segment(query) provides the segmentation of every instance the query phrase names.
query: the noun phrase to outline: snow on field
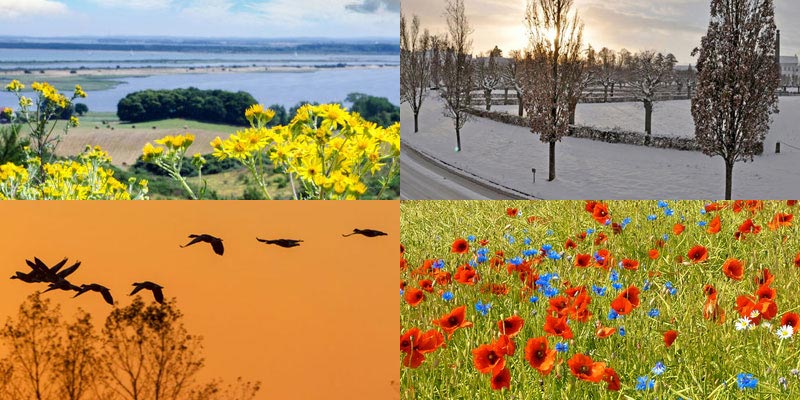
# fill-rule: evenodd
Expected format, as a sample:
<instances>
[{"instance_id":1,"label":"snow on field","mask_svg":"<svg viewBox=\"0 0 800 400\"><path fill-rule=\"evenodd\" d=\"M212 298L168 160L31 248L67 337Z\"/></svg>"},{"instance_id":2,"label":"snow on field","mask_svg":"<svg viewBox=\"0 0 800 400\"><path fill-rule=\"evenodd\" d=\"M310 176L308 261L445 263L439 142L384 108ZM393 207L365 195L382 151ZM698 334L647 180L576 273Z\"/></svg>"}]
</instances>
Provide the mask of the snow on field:
<instances>
[{"instance_id":1,"label":"snow on field","mask_svg":"<svg viewBox=\"0 0 800 400\"><path fill-rule=\"evenodd\" d=\"M625 102L621 103L582 103L577 106L576 113L576 124L595 127L600 129L644 132L644 108L641 102ZM689 99L656 102L654 107L652 125L652 131L653 135L668 136L694 137L694 125L691 113ZM779 97L779 105L780 113L772 115L773 121L771 130L765 142L765 148L769 151L774 151L776 141L778 141L800 147L800 117L800 97L787 97ZM492 105L493 110L516 114L518 110L518 105Z\"/></svg>"},{"instance_id":2,"label":"snow on field","mask_svg":"<svg viewBox=\"0 0 800 400\"><path fill-rule=\"evenodd\" d=\"M456 141L452 121L442 115L442 104L435 93L424 102L420 117L420 133L413 133L413 115L406 104L401 107L401 134L403 142L432 154L443 160L484 178L509 186L533 196L548 199L716 199L724 196L724 161L719 157L710 157L698 152L659 149L621 144L612 144L585 139L565 138L556 145L557 180L547 183L548 146L526 128L504 124L481 118L476 118L468 122L462 131L462 152L454 152ZM734 169L733 198L783 199L800 198L800 150L784 147L781 154L774 154L774 144L765 154L748 163L737 163ZM788 132L795 127L800 128L800 114L785 111L776 125ZM782 104L800 105L800 98L781 98ZM537 169L536 184L532 183L531 167Z\"/></svg>"}]
</instances>

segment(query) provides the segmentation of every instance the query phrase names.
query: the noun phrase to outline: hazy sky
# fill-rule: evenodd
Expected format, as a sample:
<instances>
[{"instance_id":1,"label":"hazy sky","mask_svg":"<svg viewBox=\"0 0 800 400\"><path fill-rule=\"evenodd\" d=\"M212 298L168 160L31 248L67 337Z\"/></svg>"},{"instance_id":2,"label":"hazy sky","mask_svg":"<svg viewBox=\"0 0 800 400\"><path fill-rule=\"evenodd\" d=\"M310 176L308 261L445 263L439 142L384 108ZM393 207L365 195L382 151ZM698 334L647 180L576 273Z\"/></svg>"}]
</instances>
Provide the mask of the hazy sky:
<instances>
[{"instance_id":1,"label":"hazy sky","mask_svg":"<svg viewBox=\"0 0 800 400\"><path fill-rule=\"evenodd\" d=\"M399 0L0 0L0 35L40 36L105 35L151 35L225 37L285 37L290 36L346 38L371 36L398 37L399 17Z\"/></svg>"},{"instance_id":2,"label":"hazy sky","mask_svg":"<svg viewBox=\"0 0 800 400\"><path fill-rule=\"evenodd\" d=\"M644 50L672 52L682 64L693 60L690 56L691 50L698 45L707 28L709 15L709 0L575 0L575 5L585 24L585 41L597 48L608 47L618 50L624 47L631 51ZM504 51L523 48L528 42L523 23L526 0L465 0L467 15L474 30L472 35L474 52L487 51L497 44ZM782 54L787 55L800 53L800 4L797 0L775 0L777 26L782 32ZM442 0L402 0L403 13L419 15L423 26L434 32L444 33L447 29L443 14L446 2Z\"/></svg>"},{"instance_id":3,"label":"hazy sky","mask_svg":"<svg viewBox=\"0 0 800 400\"><path fill-rule=\"evenodd\" d=\"M37 256L51 266L66 256L83 264L69 279L75 284L96 282L108 286L120 307L129 305L131 282L149 280L163 285L166 298L176 297L190 333L202 335L206 365L202 373L203 381L219 376L230 382L238 376L263 382L259 399L389 399L398 396L390 381L398 382L397 334L399 317L397 279L399 231L399 206L394 201L322 202L241 202L140 201L136 202L0 202L3 226L0 230L0 325L16 314L20 304L32 291L45 289L47 284L30 284L8 279L16 270L28 271L25 260ZM61 305L64 315L71 319L78 306L92 313L95 326L101 327L112 307L104 303L100 294L89 292L73 300L68 292L56 291L42 295ZM216 256L208 244L201 243L183 249L188 233L208 233L222 237L226 255ZM287 249L258 243L254 237L304 239L302 246ZM383 237L341 236L356 227L380 229L390 234ZM149 291L143 299L153 301ZM7 354L0 346L0 357Z\"/></svg>"}]
</instances>

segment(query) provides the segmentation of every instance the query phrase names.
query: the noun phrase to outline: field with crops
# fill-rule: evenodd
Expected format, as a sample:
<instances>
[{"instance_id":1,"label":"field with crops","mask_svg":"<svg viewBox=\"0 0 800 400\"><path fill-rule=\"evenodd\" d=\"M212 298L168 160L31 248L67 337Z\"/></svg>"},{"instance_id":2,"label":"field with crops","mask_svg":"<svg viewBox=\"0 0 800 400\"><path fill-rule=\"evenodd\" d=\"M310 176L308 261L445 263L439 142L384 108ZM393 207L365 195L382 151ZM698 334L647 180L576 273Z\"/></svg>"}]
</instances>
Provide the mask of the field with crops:
<instances>
[{"instance_id":1,"label":"field with crops","mask_svg":"<svg viewBox=\"0 0 800 400\"><path fill-rule=\"evenodd\" d=\"M800 327L798 284L800 278L800 241L793 215L797 207L793 201L738 201L734 202L674 201L418 202L401 203L400 341L401 395L404 399L480 398L617 399L797 398L800 394L800 347L793 333Z\"/></svg>"}]
</instances>

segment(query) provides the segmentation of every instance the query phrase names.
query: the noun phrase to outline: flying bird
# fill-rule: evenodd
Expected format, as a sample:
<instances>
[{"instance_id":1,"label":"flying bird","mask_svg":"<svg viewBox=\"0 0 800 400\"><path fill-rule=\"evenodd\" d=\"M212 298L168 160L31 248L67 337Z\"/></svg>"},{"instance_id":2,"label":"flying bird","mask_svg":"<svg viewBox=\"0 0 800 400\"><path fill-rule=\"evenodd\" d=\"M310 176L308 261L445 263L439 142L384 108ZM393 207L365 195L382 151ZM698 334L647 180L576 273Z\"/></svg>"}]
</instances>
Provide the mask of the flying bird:
<instances>
[{"instance_id":1,"label":"flying bird","mask_svg":"<svg viewBox=\"0 0 800 400\"><path fill-rule=\"evenodd\" d=\"M162 291L163 287L155 283L148 281L143 282L136 282L131 285L135 287L130 294L131 296L135 294L141 290L146 289L152 291L156 302L163 305L163 293Z\"/></svg>"},{"instance_id":2,"label":"flying bird","mask_svg":"<svg viewBox=\"0 0 800 400\"><path fill-rule=\"evenodd\" d=\"M270 245L271 244L277 245L281 247L288 248L299 246L303 240L288 239L276 239L272 240L255 238L260 242Z\"/></svg>"},{"instance_id":3,"label":"flying bird","mask_svg":"<svg viewBox=\"0 0 800 400\"><path fill-rule=\"evenodd\" d=\"M88 291L93 291L101 293L105 301L109 304L113 306L114 304L113 298L108 288L99 284L82 284L79 289L77 293L72 297L74 298L79 296L84 293Z\"/></svg>"},{"instance_id":4,"label":"flying bird","mask_svg":"<svg viewBox=\"0 0 800 400\"><path fill-rule=\"evenodd\" d=\"M47 289L41 293L44 293L48 292L52 290L75 291L79 291L81 288L74 285L65 279L55 282L53 282L48 285L48 289Z\"/></svg>"},{"instance_id":5,"label":"flying bird","mask_svg":"<svg viewBox=\"0 0 800 400\"><path fill-rule=\"evenodd\" d=\"M52 267L48 267L45 263L36 257L34 257L34 261L26 260L26 264L31 268L31 272L25 273L18 271L10 279L17 279L29 283L35 283L44 282L55 283L64 279L77 270L81 263L79 261L64 270L60 270L67 263L67 257Z\"/></svg>"},{"instance_id":6,"label":"flying bird","mask_svg":"<svg viewBox=\"0 0 800 400\"><path fill-rule=\"evenodd\" d=\"M222 256L224 252L224 248L222 243L222 239L206 234L202 234L198 235L194 234L187 236L192 239L188 244L180 246L180 247L184 248L200 242L205 242L210 243L215 253Z\"/></svg>"},{"instance_id":7,"label":"flying bird","mask_svg":"<svg viewBox=\"0 0 800 400\"><path fill-rule=\"evenodd\" d=\"M385 236L388 234L386 233L381 231L369 229L354 229L352 233L341 235L344 237L346 237L357 234L369 237Z\"/></svg>"}]
</instances>

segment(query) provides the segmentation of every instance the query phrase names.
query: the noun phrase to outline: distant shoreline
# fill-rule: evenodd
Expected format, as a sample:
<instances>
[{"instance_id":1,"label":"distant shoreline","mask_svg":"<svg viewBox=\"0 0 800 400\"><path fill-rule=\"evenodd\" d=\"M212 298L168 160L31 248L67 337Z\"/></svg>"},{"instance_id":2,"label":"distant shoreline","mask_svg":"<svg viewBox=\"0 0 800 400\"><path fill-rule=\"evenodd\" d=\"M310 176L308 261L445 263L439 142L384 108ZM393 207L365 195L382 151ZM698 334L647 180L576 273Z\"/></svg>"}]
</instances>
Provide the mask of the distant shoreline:
<instances>
[{"instance_id":1,"label":"distant shoreline","mask_svg":"<svg viewBox=\"0 0 800 400\"><path fill-rule=\"evenodd\" d=\"M267 73L307 73L331 69L345 69L349 70L360 69L400 68L398 65L384 64L343 64L345 65L319 66L209 66L185 67L140 67L118 68L85 68L81 69L67 68L33 69L18 69L0 70L0 77L13 76L24 76L48 78L60 77L100 76L127 77L137 77L157 75L224 73L256 73L260 72Z\"/></svg>"}]
</instances>

